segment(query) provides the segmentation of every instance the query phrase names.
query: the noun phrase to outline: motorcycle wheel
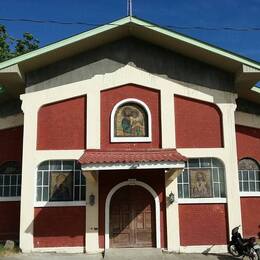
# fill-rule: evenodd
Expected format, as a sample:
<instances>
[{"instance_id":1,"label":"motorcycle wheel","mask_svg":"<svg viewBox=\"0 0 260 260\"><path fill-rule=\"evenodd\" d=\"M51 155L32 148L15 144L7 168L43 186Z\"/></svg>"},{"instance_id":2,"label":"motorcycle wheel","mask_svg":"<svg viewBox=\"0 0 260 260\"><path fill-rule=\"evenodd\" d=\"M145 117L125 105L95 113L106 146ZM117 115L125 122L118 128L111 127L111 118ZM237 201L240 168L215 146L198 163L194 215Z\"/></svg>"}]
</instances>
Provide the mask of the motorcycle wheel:
<instances>
[{"instance_id":1,"label":"motorcycle wheel","mask_svg":"<svg viewBox=\"0 0 260 260\"><path fill-rule=\"evenodd\" d=\"M232 255L236 257L240 257L242 254L238 252L238 251L235 245L233 244L229 244L228 247L228 252Z\"/></svg>"}]
</instances>

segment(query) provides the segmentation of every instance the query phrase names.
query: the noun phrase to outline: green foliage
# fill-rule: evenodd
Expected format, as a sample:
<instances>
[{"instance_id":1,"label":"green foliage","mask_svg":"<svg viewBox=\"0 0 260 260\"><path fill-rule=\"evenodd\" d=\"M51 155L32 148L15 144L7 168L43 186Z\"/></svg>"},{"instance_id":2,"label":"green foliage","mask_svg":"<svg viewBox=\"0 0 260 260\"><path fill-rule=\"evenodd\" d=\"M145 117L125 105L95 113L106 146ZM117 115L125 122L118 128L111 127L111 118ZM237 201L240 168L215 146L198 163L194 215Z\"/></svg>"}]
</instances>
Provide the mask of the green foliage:
<instances>
[{"instance_id":1,"label":"green foliage","mask_svg":"<svg viewBox=\"0 0 260 260\"><path fill-rule=\"evenodd\" d=\"M22 39L16 39L10 36L7 31L5 26L0 24L0 62L4 61L9 59L26 53L36 49L39 47L39 40L35 39L33 35L27 32L24 33Z\"/></svg>"}]
</instances>

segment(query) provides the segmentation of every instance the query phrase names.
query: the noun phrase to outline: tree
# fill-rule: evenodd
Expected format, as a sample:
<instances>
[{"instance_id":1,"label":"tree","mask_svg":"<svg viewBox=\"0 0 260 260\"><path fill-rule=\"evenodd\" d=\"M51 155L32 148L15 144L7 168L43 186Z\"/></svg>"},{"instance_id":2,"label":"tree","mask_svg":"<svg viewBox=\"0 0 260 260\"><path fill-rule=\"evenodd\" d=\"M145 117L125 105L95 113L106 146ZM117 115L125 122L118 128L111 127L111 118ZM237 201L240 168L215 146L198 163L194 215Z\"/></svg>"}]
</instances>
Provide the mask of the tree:
<instances>
[{"instance_id":1,"label":"tree","mask_svg":"<svg viewBox=\"0 0 260 260\"><path fill-rule=\"evenodd\" d=\"M26 53L36 49L39 47L39 41L36 39L34 37L31 33L25 32L23 35L22 39L16 39L8 34L8 33L5 26L0 24L0 62L4 61L9 59Z\"/></svg>"}]
</instances>

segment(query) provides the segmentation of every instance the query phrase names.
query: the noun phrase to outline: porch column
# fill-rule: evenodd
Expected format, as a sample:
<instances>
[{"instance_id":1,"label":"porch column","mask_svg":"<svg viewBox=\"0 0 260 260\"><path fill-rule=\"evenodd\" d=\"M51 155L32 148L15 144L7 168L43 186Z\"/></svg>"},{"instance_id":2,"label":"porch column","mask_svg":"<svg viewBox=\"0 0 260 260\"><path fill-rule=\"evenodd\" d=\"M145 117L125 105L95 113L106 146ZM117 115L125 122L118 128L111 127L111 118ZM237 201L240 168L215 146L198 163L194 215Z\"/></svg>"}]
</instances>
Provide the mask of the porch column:
<instances>
[{"instance_id":1,"label":"porch column","mask_svg":"<svg viewBox=\"0 0 260 260\"><path fill-rule=\"evenodd\" d=\"M165 175L165 183L166 205L166 211L167 233L167 250L170 251L179 252L180 246L179 224L179 214L177 198L178 198L178 192L177 179L178 175L182 172L182 169L170 169ZM168 200L169 195L171 192L175 195L175 200L171 205Z\"/></svg>"},{"instance_id":2,"label":"porch column","mask_svg":"<svg viewBox=\"0 0 260 260\"><path fill-rule=\"evenodd\" d=\"M98 205L99 207L98 200L98 172L96 171L85 171L84 174L86 178L86 225L85 244L86 252L95 252L99 251L99 247L98 226ZM94 197L92 196L94 195L95 200L93 205L90 200L90 196Z\"/></svg>"},{"instance_id":3,"label":"porch column","mask_svg":"<svg viewBox=\"0 0 260 260\"><path fill-rule=\"evenodd\" d=\"M219 104L222 113L223 123L224 148L225 152L224 161L226 173L226 186L227 200L228 212L229 232L229 236L234 227L242 224L241 215L240 195L239 188L238 168L237 157L236 139L235 128L235 120L234 113L236 108L236 104L230 104ZM242 228L240 231L242 232Z\"/></svg>"}]
</instances>

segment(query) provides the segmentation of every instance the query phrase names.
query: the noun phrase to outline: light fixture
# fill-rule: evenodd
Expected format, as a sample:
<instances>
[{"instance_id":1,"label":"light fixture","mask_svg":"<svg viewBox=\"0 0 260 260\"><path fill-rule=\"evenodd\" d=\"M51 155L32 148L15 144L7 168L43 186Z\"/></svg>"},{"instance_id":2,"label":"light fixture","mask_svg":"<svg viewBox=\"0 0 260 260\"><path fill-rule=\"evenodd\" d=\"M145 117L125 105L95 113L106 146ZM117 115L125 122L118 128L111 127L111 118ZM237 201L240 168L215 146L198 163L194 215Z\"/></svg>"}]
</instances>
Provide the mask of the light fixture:
<instances>
[{"instance_id":1,"label":"light fixture","mask_svg":"<svg viewBox=\"0 0 260 260\"><path fill-rule=\"evenodd\" d=\"M168 197L168 201L170 205L171 204L174 203L175 199L175 196L171 191Z\"/></svg>"},{"instance_id":2,"label":"light fixture","mask_svg":"<svg viewBox=\"0 0 260 260\"><path fill-rule=\"evenodd\" d=\"M96 195L92 194L90 195L89 196L89 205L92 206L95 204L95 196Z\"/></svg>"}]
</instances>

